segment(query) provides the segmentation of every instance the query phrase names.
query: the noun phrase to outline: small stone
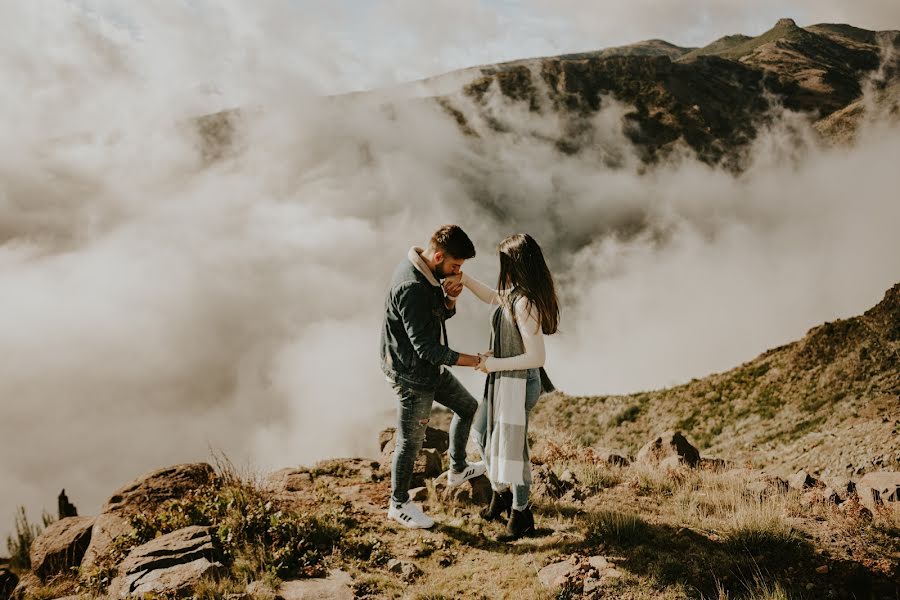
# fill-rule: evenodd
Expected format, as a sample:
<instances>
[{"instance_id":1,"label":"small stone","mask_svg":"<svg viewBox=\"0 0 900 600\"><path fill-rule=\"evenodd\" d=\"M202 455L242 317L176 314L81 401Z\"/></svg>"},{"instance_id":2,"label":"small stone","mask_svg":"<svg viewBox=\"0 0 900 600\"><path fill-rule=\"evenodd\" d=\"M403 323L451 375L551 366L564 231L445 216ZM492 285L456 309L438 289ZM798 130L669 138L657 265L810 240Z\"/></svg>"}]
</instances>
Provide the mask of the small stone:
<instances>
[{"instance_id":1,"label":"small stone","mask_svg":"<svg viewBox=\"0 0 900 600\"><path fill-rule=\"evenodd\" d=\"M583 593L588 594L592 593L599 589L601 585L601 581L593 577L586 577L583 582Z\"/></svg>"},{"instance_id":2,"label":"small stone","mask_svg":"<svg viewBox=\"0 0 900 600\"><path fill-rule=\"evenodd\" d=\"M601 556L593 556L588 559L590 566L600 571L610 567L611 566L609 562L605 557Z\"/></svg>"},{"instance_id":3,"label":"small stone","mask_svg":"<svg viewBox=\"0 0 900 600\"><path fill-rule=\"evenodd\" d=\"M821 574L826 574L829 572L829 568L827 565L823 565L815 569L816 573Z\"/></svg>"},{"instance_id":4,"label":"small stone","mask_svg":"<svg viewBox=\"0 0 900 600\"><path fill-rule=\"evenodd\" d=\"M542 585L546 588L552 589L563 585L569 575L577 571L577 567L567 560L550 564L541 569L538 574L539 579Z\"/></svg>"}]
</instances>

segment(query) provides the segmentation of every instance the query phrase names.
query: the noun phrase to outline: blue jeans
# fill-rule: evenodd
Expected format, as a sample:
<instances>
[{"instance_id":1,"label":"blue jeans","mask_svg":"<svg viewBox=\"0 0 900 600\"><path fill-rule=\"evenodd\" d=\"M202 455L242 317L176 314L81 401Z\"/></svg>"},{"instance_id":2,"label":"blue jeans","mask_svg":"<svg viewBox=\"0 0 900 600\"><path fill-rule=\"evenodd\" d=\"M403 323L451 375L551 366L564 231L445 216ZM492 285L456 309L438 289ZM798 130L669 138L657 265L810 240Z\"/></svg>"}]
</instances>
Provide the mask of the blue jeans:
<instances>
[{"instance_id":1,"label":"blue jeans","mask_svg":"<svg viewBox=\"0 0 900 600\"><path fill-rule=\"evenodd\" d=\"M540 373L539 369L529 369L527 374L525 395L526 425L526 437L530 413L538 401L541 395L541 386ZM513 509L523 511L527 506L530 493L530 484L514 485L513 494ZM509 484L499 484L491 482L494 490L502 492L510 488ZM480 411L479 418L487 419L487 411ZM482 423L477 429L482 430L486 429L486 424ZM479 447L478 449L482 456L484 456L484 448Z\"/></svg>"},{"instance_id":2,"label":"blue jeans","mask_svg":"<svg viewBox=\"0 0 900 600\"><path fill-rule=\"evenodd\" d=\"M449 433L450 440L449 453L452 468L458 472L467 468L466 447L473 419L478 406L477 401L455 377L447 369L443 369L439 379L438 387L432 391L413 390L399 383L392 383L392 389L398 397L399 403L395 448L392 465L392 490L391 501L397 504L405 503L409 498L408 492L414 469L415 461L422 446L433 403L435 401L454 412Z\"/></svg>"}]
</instances>

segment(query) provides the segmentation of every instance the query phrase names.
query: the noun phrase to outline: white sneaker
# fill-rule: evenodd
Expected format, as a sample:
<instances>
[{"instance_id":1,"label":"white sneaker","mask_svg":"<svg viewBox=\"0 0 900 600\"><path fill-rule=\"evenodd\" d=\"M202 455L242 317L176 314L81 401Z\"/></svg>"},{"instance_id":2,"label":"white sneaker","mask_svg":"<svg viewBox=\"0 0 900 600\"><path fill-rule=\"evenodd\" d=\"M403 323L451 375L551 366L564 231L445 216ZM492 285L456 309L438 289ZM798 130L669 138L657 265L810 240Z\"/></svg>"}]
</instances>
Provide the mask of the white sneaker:
<instances>
[{"instance_id":1,"label":"white sneaker","mask_svg":"<svg viewBox=\"0 0 900 600\"><path fill-rule=\"evenodd\" d=\"M419 528L426 529L430 528L434 525L434 521L423 512L411 499L397 508L392 500L388 511L388 518L392 519L409 528Z\"/></svg>"},{"instance_id":2,"label":"white sneaker","mask_svg":"<svg viewBox=\"0 0 900 600\"><path fill-rule=\"evenodd\" d=\"M486 471L486 466L484 462L471 463L461 472L457 473L451 468L447 473L447 485L450 487L456 487L469 480L484 474Z\"/></svg>"}]
</instances>

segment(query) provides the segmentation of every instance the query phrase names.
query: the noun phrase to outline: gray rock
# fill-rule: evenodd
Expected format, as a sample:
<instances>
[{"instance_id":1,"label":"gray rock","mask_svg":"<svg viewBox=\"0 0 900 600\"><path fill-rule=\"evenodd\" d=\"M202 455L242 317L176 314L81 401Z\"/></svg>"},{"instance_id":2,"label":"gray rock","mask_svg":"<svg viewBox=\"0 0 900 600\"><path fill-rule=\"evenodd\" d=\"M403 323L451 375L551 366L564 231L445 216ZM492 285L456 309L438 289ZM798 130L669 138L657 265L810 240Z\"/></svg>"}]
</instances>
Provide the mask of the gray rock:
<instances>
[{"instance_id":1,"label":"gray rock","mask_svg":"<svg viewBox=\"0 0 900 600\"><path fill-rule=\"evenodd\" d=\"M253 581L247 585L246 593L256 600L275 600L276 594L276 590L264 581Z\"/></svg>"},{"instance_id":2,"label":"gray rock","mask_svg":"<svg viewBox=\"0 0 900 600\"><path fill-rule=\"evenodd\" d=\"M81 561L82 568L92 568L102 556L106 554L112 544L117 537L131 533L133 529L126 518L115 513L107 513L96 516L93 527L90 542Z\"/></svg>"},{"instance_id":3,"label":"gray rock","mask_svg":"<svg viewBox=\"0 0 900 600\"><path fill-rule=\"evenodd\" d=\"M117 490L108 500L96 521L89 546L82 561L82 566L89 567L94 566L99 558L106 553L116 537L130 533L132 529L128 520L130 516L142 511L153 512L163 503L168 500L181 497L187 492L213 482L216 476L214 469L206 463L181 464L152 471L141 476Z\"/></svg>"},{"instance_id":4,"label":"gray rock","mask_svg":"<svg viewBox=\"0 0 900 600\"><path fill-rule=\"evenodd\" d=\"M275 492L293 492L308 488L312 481L312 476L306 469L284 468L268 474L263 483L264 489Z\"/></svg>"},{"instance_id":5,"label":"gray rock","mask_svg":"<svg viewBox=\"0 0 900 600\"><path fill-rule=\"evenodd\" d=\"M560 480L549 466L545 464L537 467L533 469L533 478L532 491L535 497L542 497L556 499L562 498L573 486L569 483Z\"/></svg>"},{"instance_id":6,"label":"gray rock","mask_svg":"<svg viewBox=\"0 0 900 600\"><path fill-rule=\"evenodd\" d=\"M29 553L33 572L40 578L44 580L53 575L66 571L72 567L79 566L91 539L91 534L94 518L88 517L67 517L51 524L33 541Z\"/></svg>"},{"instance_id":7,"label":"gray rock","mask_svg":"<svg viewBox=\"0 0 900 600\"><path fill-rule=\"evenodd\" d=\"M550 564L541 569L538 574L539 580L544 587L550 589L554 589L560 587L565 581L567 577L577 571L577 566L568 561L562 561Z\"/></svg>"},{"instance_id":8,"label":"gray rock","mask_svg":"<svg viewBox=\"0 0 900 600\"><path fill-rule=\"evenodd\" d=\"M125 598L147 594L185 594L204 577L218 577L225 568L218 562L219 552L211 535L211 527L191 526L174 531L133 549L119 566L119 575L110 587L109 596L116 598Z\"/></svg>"},{"instance_id":9,"label":"gray rock","mask_svg":"<svg viewBox=\"0 0 900 600\"><path fill-rule=\"evenodd\" d=\"M588 558L588 562L590 566L598 570L599 573L610 567L613 566L605 557L601 556L593 556Z\"/></svg>"},{"instance_id":10,"label":"gray rock","mask_svg":"<svg viewBox=\"0 0 900 600\"><path fill-rule=\"evenodd\" d=\"M875 511L878 505L900 502L900 472L884 471L869 473L862 477L856 485L860 503L871 511Z\"/></svg>"},{"instance_id":11,"label":"gray rock","mask_svg":"<svg viewBox=\"0 0 900 600\"><path fill-rule=\"evenodd\" d=\"M658 465L660 469L668 471L677 471L687 464L686 463L681 456L675 455L671 455L659 461Z\"/></svg>"},{"instance_id":12,"label":"gray rock","mask_svg":"<svg viewBox=\"0 0 900 600\"><path fill-rule=\"evenodd\" d=\"M468 506L480 506L489 503L491 496L491 486L487 477L483 475L473 478L459 486L452 488L446 485L446 481L443 478L434 484L435 491L440 499L444 502L452 502Z\"/></svg>"},{"instance_id":13,"label":"gray rock","mask_svg":"<svg viewBox=\"0 0 900 600\"><path fill-rule=\"evenodd\" d=\"M802 490L820 486L822 484L819 480L812 476L804 470L800 470L794 475L789 478L788 484L791 489Z\"/></svg>"},{"instance_id":14,"label":"gray rock","mask_svg":"<svg viewBox=\"0 0 900 600\"><path fill-rule=\"evenodd\" d=\"M352 589L352 577L342 570L332 570L326 578L285 581L279 587L275 596L275 600L353 600L354 596Z\"/></svg>"},{"instance_id":15,"label":"gray rock","mask_svg":"<svg viewBox=\"0 0 900 600\"><path fill-rule=\"evenodd\" d=\"M647 464L656 464L670 456L678 456L686 465L693 467L698 466L700 459L699 451L679 432L669 432L661 434L641 448L636 458L636 462Z\"/></svg>"},{"instance_id":16,"label":"gray rock","mask_svg":"<svg viewBox=\"0 0 900 600\"><path fill-rule=\"evenodd\" d=\"M216 477L214 469L206 463L181 464L152 471L139 477L115 492L109 499L103 509L103 513L116 512L131 513L143 510L154 510L167 500L180 497L186 492L212 482Z\"/></svg>"},{"instance_id":17,"label":"gray rock","mask_svg":"<svg viewBox=\"0 0 900 600\"><path fill-rule=\"evenodd\" d=\"M413 563L396 559L392 559L386 564L388 571L395 573L400 574L405 581L409 582L421 576L423 571Z\"/></svg>"}]
</instances>

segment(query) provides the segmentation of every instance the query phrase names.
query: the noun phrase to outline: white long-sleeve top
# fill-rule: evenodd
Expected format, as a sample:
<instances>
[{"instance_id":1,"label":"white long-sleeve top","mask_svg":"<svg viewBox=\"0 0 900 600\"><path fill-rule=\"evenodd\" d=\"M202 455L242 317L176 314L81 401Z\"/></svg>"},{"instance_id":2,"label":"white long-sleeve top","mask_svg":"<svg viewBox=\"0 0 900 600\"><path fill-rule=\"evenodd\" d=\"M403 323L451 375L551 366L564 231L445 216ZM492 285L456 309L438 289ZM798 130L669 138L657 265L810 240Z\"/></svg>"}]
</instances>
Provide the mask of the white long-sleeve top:
<instances>
[{"instance_id":1,"label":"white long-sleeve top","mask_svg":"<svg viewBox=\"0 0 900 600\"><path fill-rule=\"evenodd\" d=\"M535 307L529 310L527 298L520 297L516 302L513 308L522 338L525 352L517 356L502 358L488 357L485 362L485 366L488 372L515 370L522 370L543 367L545 360L545 348L542 330ZM463 272L461 283L478 298L487 304L496 305L501 304L501 296L497 290Z\"/></svg>"}]
</instances>

